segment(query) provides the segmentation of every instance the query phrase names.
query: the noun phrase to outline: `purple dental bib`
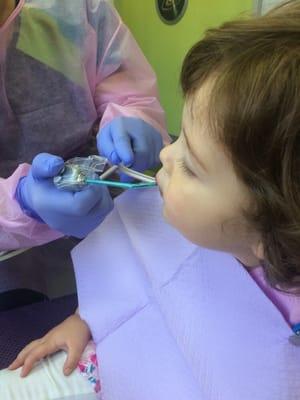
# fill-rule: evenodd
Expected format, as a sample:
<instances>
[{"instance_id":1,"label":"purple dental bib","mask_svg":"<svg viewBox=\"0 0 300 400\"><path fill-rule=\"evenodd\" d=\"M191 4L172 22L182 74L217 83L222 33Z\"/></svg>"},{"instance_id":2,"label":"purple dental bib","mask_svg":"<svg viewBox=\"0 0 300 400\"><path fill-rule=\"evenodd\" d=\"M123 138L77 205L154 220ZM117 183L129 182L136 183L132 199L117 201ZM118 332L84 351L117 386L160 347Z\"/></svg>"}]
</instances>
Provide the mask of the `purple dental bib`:
<instances>
[{"instance_id":1,"label":"purple dental bib","mask_svg":"<svg viewBox=\"0 0 300 400\"><path fill-rule=\"evenodd\" d=\"M288 341L293 332L277 309L235 259L227 254L201 248L189 242L163 220L161 214L161 200L156 188L142 191L128 191L115 200L115 208L102 224L72 251L78 287L80 314L88 323L97 346L97 353L103 400L300 400L300 348Z\"/></svg>"}]
</instances>

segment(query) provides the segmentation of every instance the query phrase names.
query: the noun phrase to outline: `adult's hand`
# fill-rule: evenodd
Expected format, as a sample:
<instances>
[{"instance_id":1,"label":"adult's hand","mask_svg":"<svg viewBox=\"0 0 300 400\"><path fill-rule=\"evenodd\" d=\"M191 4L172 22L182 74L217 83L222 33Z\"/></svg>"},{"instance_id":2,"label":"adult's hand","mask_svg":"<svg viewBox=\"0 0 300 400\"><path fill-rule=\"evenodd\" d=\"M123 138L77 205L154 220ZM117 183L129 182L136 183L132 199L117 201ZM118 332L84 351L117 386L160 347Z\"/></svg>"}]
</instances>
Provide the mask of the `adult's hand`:
<instances>
[{"instance_id":1,"label":"adult's hand","mask_svg":"<svg viewBox=\"0 0 300 400\"><path fill-rule=\"evenodd\" d=\"M107 188L103 186L90 186L84 190L79 192L74 192L64 191L57 189L53 182L53 177L57 175L61 170L64 164L63 159L59 157L45 153L41 153L34 158L31 168L27 176L20 179L16 191L15 197L26 214L39 221L45 223L53 229L57 230L66 235L74 236L78 238L83 238L100 224L113 207L113 202L111 197Z\"/></svg>"}]
</instances>

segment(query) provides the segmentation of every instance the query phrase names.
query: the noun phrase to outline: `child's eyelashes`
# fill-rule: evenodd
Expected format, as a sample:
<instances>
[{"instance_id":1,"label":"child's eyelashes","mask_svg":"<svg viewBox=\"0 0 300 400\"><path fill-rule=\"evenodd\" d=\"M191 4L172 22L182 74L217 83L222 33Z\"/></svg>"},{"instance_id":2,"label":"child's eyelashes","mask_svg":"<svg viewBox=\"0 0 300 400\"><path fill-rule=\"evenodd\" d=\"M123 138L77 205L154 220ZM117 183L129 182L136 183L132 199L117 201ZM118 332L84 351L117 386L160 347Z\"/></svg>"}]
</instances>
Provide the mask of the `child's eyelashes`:
<instances>
[{"instance_id":1,"label":"child's eyelashes","mask_svg":"<svg viewBox=\"0 0 300 400\"><path fill-rule=\"evenodd\" d=\"M179 166L184 172L190 176L194 176L194 174L188 167L184 161L185 160L179 160Z\"/></svg>"}]
</instances>

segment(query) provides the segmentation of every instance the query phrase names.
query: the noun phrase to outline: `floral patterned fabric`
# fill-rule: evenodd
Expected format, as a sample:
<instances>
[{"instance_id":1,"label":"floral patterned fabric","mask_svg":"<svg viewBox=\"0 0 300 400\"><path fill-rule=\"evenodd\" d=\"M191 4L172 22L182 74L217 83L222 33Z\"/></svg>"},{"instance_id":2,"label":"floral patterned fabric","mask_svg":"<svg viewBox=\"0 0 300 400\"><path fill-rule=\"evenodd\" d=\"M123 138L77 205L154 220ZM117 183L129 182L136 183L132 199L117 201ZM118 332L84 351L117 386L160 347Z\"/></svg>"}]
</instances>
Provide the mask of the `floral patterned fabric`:
<instances>
[{"instance_id":1,"label":"floral patterned fabric","mask_svg":"<svg viewBox=\"0 0 300 400\"><path fill-rule=\"evenodd\" d=\"M101 387L98 370L98 364L96 354L96 348L94 342L90 341L87 346L79 362L77 367L82 375L91 383L96 393L100 393Z\"/></svg>"}]
</instances>

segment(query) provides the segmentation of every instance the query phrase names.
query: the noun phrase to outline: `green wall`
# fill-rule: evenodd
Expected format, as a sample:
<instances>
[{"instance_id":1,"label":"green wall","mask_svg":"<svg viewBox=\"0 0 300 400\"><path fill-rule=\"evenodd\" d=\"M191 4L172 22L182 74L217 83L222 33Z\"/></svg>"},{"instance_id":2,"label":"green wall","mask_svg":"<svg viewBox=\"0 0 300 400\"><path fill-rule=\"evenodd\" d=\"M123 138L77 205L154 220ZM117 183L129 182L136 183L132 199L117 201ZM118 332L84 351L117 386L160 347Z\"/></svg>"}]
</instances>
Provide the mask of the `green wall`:
<instances>
[{"instance_id":1,"label":"green wall","mask_svg":"<svg viewBox=\"0 0 300 400\"><path fill-rule=\"evenodd\" d=\"M184 17L175 25L167 25L162 22L156 12L155 0L114 0L115 5L123 19L135 37L147 58L153 67L157 75L160 92L161 103L166 111L169 133L178 134L180 130L180 125L182 105L181 93L179 86L179 77L181 65L184 57L187 51L201 36L206 28L215 26L244 12L252 9L252 0L189 0L188 6Z\"/></svg>"}]
</instances>

